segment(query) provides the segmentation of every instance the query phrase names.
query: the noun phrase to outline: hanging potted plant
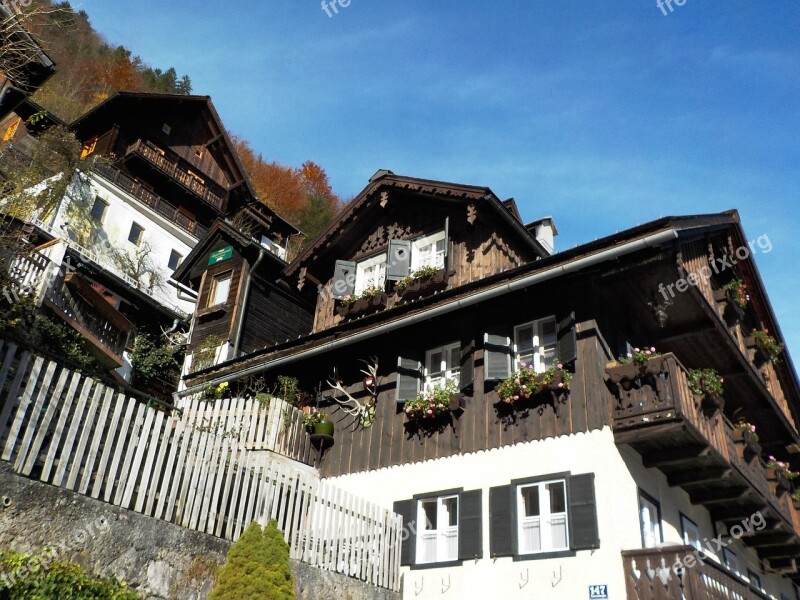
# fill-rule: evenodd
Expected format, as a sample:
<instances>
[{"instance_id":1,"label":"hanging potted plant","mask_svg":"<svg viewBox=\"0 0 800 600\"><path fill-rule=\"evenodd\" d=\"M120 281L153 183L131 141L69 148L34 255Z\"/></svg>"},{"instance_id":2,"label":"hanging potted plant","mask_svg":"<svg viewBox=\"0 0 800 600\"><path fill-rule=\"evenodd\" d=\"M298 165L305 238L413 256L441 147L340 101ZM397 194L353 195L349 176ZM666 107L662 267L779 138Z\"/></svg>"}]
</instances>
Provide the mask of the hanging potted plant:
<instances>
[{"instance_id":1,"label":"hanging potted plant","mask_svg":"<svg viewBox=\"0 0 800 600\"><path fill-rule=\"evenodd\" d=\"M334 426L332 422L325 411L318 410L317 408L312 407L308 412L303 415L303 422L306 428L311 432L317 435L333 436L334 430Z\"/></svg>"},{"instance_id":2,"label":"hanging potted plant","mask_svg":"<svg viewBox=\"0 0 800 600\"><path fill-rule=\"evenodd\" d=\"M745 285L741 279L733 279L718 290L714 291L715 300L726 303L723 316L728 324L731 325L737 321L741 321L744 317L744 312L750 299Z\"/></svg>"},{"instance_id":3,"label":"hanging potted plant","mask_svg":"<svg viewBox=\"0 0 800 600\"><path fill-rule=\"evenodd\" d=\"M754 330L750 337L746 338L745 343L747 347L755 349L754 361L757 366L762 366L767 362L774 364L778 363L780 359L780 355L784 349L784 345L778 342L774 337L769 334L768 329Z\"/></svg>"},{"instance_id":4,"label":"hanging potted plant","mask_svg":"<svg viewBox=\"0 0 800 600\"><path fill-rule=\"evenodd\" d=\"M618 383L624 379L635 379L642 376L647 373L658 374L662 371L661 361L652 361L662 356L654 347L641 349L635 348L625 356L621 356L615 361L607 365L607 372L613 382Z\"/></svg>"},{"instance_id":5,"label":"hanging potted plant","mask_svg":"<svg viewBox=\"0 0 800 600\"><path fill-rule=\"evenodd\" d=\"M751 462L754 457L760 455L762 450L758 442L760 439L756 432L756 427L743 419L739 419L733 426L733 437L734 443L742 445L744 448L743 454L747 462Z\"/></svg>"},{"instance_id":6,"label":"hanging potted plant","mask_svg":"<svg viewBox=\"0 0 800 600\"><path fill-rule=\"evenodd\" d=\"M395 290L400 297L407 301L435 293L446 288L447 284L447 279L445 270L431 266L427 266L417 270L408 276L398 281L395 286Z\"/></svg>"},{"instance_id":7,"label":"hanging potted plant","mask_svg":"<svg viewBox=\"0 0 800 600\"><path fill-rule=\"evenodd\" d=\"M559 362L542 373L536 373L533 366L521 361L520 369L498 385L496 389L501 401L506 404L513 404L537 395L547 390L559 392L568 392L573 375L564 369L563 364Z\"/></svg>"},{"instance_id":8,"label":"hanging potted plant","mask_svg":"<svg viewBox=\"0 0 800 600\"><path fill-rule=\"evenodd\" d=\"M703 369L688 369L687 374L689 387L691 391L708 416L710 416L724 407L723 390L723 379L716 370L708 368Z\"/></svg>"},{"instance_id":9,"label":"hanging potted plant","mask_svg":"<svg viewBox=\"0 0 800 600\"><path fill-rule=\"evenodd\" d=\"M766 464L767 474L767 479L774 484L776 495L780 496L787 492L791 492L792 486L791 481L799 476L800 473L791 471L790 464L778 460L773 456L769 456Z\"/></svg>"}]
</instances>

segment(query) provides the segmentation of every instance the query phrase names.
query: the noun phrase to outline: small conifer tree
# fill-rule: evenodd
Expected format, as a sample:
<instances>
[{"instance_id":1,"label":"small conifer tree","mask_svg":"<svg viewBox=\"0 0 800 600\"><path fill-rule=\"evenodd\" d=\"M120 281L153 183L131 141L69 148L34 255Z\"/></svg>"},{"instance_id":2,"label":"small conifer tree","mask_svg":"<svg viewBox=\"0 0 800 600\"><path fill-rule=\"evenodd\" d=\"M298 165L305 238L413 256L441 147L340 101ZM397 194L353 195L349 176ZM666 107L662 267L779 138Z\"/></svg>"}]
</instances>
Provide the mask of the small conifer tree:
<instances>
[{"instance_id":1,"label":"small conifer tree","mask_svg":"<svg viewBox=\"0 0 800 600\"><path fill-rule=\"evenodd\" d=\"M258 523L253 522L229 550L226 563L219 569L217 584L208 600L262 600L267 598L277 600L294 600L295 596L289 560L289 549L275 523L271 521L263 531Z\"/></svg>"}]
</instances>

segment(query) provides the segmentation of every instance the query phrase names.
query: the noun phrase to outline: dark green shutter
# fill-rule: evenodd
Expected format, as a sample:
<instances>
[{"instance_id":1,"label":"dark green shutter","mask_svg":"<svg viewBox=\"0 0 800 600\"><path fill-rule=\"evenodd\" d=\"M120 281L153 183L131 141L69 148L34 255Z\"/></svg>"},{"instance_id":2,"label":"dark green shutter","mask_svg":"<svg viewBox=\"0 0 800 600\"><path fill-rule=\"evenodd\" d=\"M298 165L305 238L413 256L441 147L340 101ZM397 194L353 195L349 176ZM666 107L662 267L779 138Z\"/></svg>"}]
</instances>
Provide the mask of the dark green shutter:
<instances>
[{"instance_id":1,"label":"dark green shutter","mask_svg":"<svg viewBox=\"0 0 800 600\"><path fill-rule=\"evenodd\" d=\"M340 299L346 296L354 294L356 273L356 263L351 261L337 260L335 266L334 273L331 284L331 294L333 298Z\"/></svg>"},{"instance_id":2,"label":"dark green shutter","mask_svg":"<svg viewBox=\"0 0 800 600\"><path fill-rule=\"evenodd\" d=\"M397 369L396 401L399 403L416 398L421 390L421 385L423 380L422 365L418 360L399 357Z\"/></svg>"},{"instance_id":3,"label":"dark green shutter","mask_svg":"<svg viewBox=\"0 0 800 600\"><path fill-rule=\"evenodd\" d=\"M577 356L577 340L576 331L575 314L574 312L558 322L557 335L557 358L564 364L570 363L576 360Z\"/></svg>"},{"instance_id":4,"label":"dark green shutter","mask_svg":"<svg viewBox=\"0 0 800 600\"><path fill-rule=\"evenodd\" d=\"M460 379L459 384L461 392L466 392L473 386L474 380L474 357L475 343L473 339L467 342L462 342L460 361Z\"/></svg>"},{"instance_id":5,"label":"dark green shutter","mask_svg":"<svg viewBox=\"0 0 800 600\"><path fill-rule=\"evenodd\" d=\"M484 376L485 380L502 380L507 378L511 375L512 350L510 338L505 336L490 334L486 333L484 337Z\"/></svg>"},{"instance_id":6,"label":"dark green shutter","mask_svg":"<svg viewBox=\"0 0 800 600\"><path fill-rule=\"evenodd\" d=\"M459 511L458 556L459 560L468 560L482 558L482 489L461 493L459 497Z\"/></svg>"},{"instance_id":7,"label":"dark green shutter","mask_svg":"<svg viewBox=\"0 0 800 600\"><path fill-rule=\"evenodd\" d=\"M410 274L411 258L411 242L406 240L395 240L393 239L389 241L387 272L387 280L392 281L396 281L404 278Z\"/></svg>"},{"instance_id":8,"label":"dark green shutter","mask_svg":"<svg viewBox=\"0 0 800 600\"><path fill-rule=\"evenodd\" d=\"M593 473L573 476L568 477L569 495L569 517L570 547L575 550L582 550L599 548L599 538Z\"/></svg>"},{"instance_id":9,"label":"dark green shutter","mask_svg":"<svg viewBox=\"0 0 800 600\"><path fill-rule=\"evenodd\" d=\"M490 506L490 557L513 556L517 553L517 526L515 486L509 485L490 488L489 502Z\"/></svg>"},{"instance_id":10,"label":"dark green shutter","mask_svg":"<svg viewBox=\"0 0 800 600\"><path fill-rule=\"evenodd\" d=\"M396 501L393 506L393 511L403 517L403 528L401 536L401 565L406 566L413 565L415 558L416 536L416 507L417 503L413 500Z\"/></svg>"}]
</instances>

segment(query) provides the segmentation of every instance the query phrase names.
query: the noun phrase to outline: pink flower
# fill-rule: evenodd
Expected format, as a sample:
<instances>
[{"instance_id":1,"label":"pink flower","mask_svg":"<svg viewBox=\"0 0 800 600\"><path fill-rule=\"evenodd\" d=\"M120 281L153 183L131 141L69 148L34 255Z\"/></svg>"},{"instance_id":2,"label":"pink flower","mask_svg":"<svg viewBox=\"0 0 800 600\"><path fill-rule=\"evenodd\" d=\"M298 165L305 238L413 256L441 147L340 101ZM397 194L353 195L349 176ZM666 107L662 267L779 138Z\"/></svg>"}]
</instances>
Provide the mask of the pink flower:
<instances>
[{"instance_id":1,"label":"pink flower","mask_svg":"<svg viewBox=\"0 0 800 600\"><path fill-rule=\"evenodd\" d=\"M776 461L775 457L771 455L768 457L770 461Z\"/></svg>"},{"instance_id":2,"label":"pink flower","mask_svg":"<svg viewBox=\"0 0 800 600\"><path fill-rule=\"evenodd\" d=\"M409 414L412 412L412 408L411 407L407 407L409 408L406 408L406 413Z\"/></svg>"},{"instance_id":3,"label":"pink flower","mask_svg":"<svg viewBox=\"0 0 800 600\"><path fill-rule=\"evenodd\" d=\"M514 402L515 401L519 400L520 396L518 395L514 395L513 398Z\"/></svg>"},{"instance_id":4,"label":"pink flower","mask_svg":"<svg viewBox=\"0 0 800 600\"><path fill-rule=\"evenodd\" d=\"M522 384L521 388L524 390L525 389L527 389L527 385L526 384Z\"/></svg>"},{"instance_id":5,"label":"pink flower","mask_svg":"<svg viewBox=\"0 0 800 600\"><path fill-rule=\"evenodd\" d=\"M559 382L557 387L559 388L563 388L564 386L563 382Z\"/></svg>"},{"instance_id":6,"label":"pink flower","mask_svg":"<svg viewBox=\"0 0 800 600\"><path fill-rule=\"evenodd\" d=\"M519 378L515 378L514 383L516 384L520 384L520 380Z\"/></svg>"},{"instance_id":7,"label":"pink flower","mask_svg":"<svg viewBox=\"0 0 800 600\"><path fill-rule=\"evenodd\" d=\"M656 351L654 347L651 347L650 350L651 352L655 353L655 351Z\"/></svg>"},{"instance_id":8,"label":"pink flower","mask_svg":"<svg viewBox=\"0 0 800 600\"><path fill-rule=\"evenodd\" d=\"M525 393L527 394L524 394L524 398L527 399L531 398L529 393Z\"/></svg>"},{"instance_id":9,"label":"pink flower","mask_svg":"<svg viewBox=\"0 0 800 600\"><path fill-rule=\"evenodd\" d=\"M724 382L724 378L720 378L720 383L723 383Z\"/></svg>"},{"instance_id":10,"label":"pink flower","mask_svg":"<svg viewBox=\"0 0 800 600\"><path fill-rule=\"evenodd\" d=\"M562 363L558 363L556 366L557 369L563 369L563 365Z\"/></svg>"},{"instance_id":11,"label":"pink flower","mask_svg":"<svg viewBox=\"0 0 800 600\"><path fill-rule=\"evenodd\" d=\"M754 425L750 425L750 428L751 432L755 433L756 431L756 427Z\"/></svg>"},{"instance_id":12,"label":"pink flower","mask_svg":"<svg viewBox=\"0 0 800 600\"><path fill-rule=\"evenodd\" d=\"M521 361L520 364L520 366L524 368L527 364L525 361Z\"/></svg>"},{"instance_id":13,"label":"pink flower","mask_svg":"<svg viewBox=\"0 0 800 600\"><path fill-rule=\"evenodd\" d=\"M627 353L627 358L629 358L629 359L633 357L632 353Z\"/></svg>"},{"instance_id":14,"label":"pink flower","mask_svg":"<svg viewBox=\"0 0 800 600\"><path fill-rule=\"evenodd\" d=\"M433 410L429 409L428 409L427 413L428 415L432 415L433 414Z\"/></svg>"},{"instance_id":15,"label":"pink flower","mask_svg":"<svg viewBox=\"0 0 800 600\"><path fill-rule=\"evenodd\" d=\"M651 355L652 354L650 350L645 350L645 354L647 355Z\"/></svg>"},{"instance_id":16,"label":"pink flower","mask_svg":"<svg viewBox=\"0 0 800 600\"><path fill-rule=\"evenodd\" d=\"M637 346L637 348L634 348L634 352L640 352L640 350Z\"/></svg>"}]
</instances>

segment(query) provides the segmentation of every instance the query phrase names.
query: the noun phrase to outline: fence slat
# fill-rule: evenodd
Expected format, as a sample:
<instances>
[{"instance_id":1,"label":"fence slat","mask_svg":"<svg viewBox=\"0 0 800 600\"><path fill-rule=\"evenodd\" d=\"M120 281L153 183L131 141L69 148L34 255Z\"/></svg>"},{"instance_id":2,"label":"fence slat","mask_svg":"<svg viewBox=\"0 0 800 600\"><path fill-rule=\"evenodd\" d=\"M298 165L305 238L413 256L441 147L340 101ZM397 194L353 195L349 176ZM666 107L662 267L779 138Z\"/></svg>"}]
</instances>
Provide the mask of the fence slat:
<instances>
[{"instance_id":1,"label":"fence slat","mask_svg":"<svg viewBox=\"0 0 800 600\"><path fill-rule=\"evenodd\" d=\"M122 413L126 405L124 395L120 393L117 396L111 421L103 440L103 451L94 484L92 488L91 497L95 498L99 498L105 481L106 468L114 450L114 443Z\"/></svg>"},{"instance_id":2,"label":"fence slat","mask_svg":"<svg viewBox=\"0 0 800 600\"><path fill-rule=\"evenodd\" d=\"M37 378L44 362L43 357L36 357L29 379L19 403L11 428L9 430L8 435L3 453L0 458L5 461L9 461L12 451L16 444L18 434L32 397L38 382ZM52 374L51 368L54 368L54 363L49 363L48 367L48 371ZM13 400L10 398L6 401L10 404Z\"/></svg>"},{"instance_id":3,"label":"fence slat","mask_svg":"<svg viewBox=\"0 0 800 600\"><path fill-rule=\"evenodd\" d=\"M121 498L121 506L125 508L129 508L131 499L133 495L140 472L141 463L144 458L147 444L153 429L153 421L155 417L153 410L147 410L144 423L140 430L137 428L129 447L129 454L122 472L125 474L125 479L120 482ZM140 411L145 411L146 405L140 405ZM133 460L130 462L131 451L134 451Z\"/></svg>"},{"instance_id":4,"label":"fence slat","mask_svg":"<svg viewBox=\"0 0 800 600\"><path fill-rule=\"evenodd\" d=\"M83 476L79 485L79 492L86 495L94 470L94 465L104 433L106 433L106 424L113 400L114 390L111 388L107 388L97 422L92 440L89 446L89 453L87 458Z\"/></svg>"},{"instance_id":5,"label":"fence slat","mask_svg":"<svg viewBox=\"0 0 800 600\"><path fill-rule=\"evenodd\" d=\"M52 396L48 394L56 365L51 362L47 370L45 377L39 386L39 390L31 412L29 420L13 467L15 471L20 472L22 471L36 433L37 429L41 430L43 425L40 422L40 417L46 416L44 408L45 402ZM53 392L57 397L60 392L59 383L63 383L65 379L62 372L56 384L56 388Z\"/></svg>"},{"instance_id":6,"label":"fence slat","mask_svg":"<svg viewBox=\"0 0 800 600\"><path fill-rule=\"evenodd\" d=\"M160 411L156 414L155 423L151 430L151 434L148 443L148 448L141 479L140 488L134 508L136 512L143 512L144 505L147 495L148 490L157 486L158 482L157 472L155 475L155 481L150 480L154 474L152 469L162 432L162 426L164 419L164 413Z\"/></svg>"},{"instance_id":7,"label":"fence slat","mask_svg":"<svg viewBox=\"0 0 800 600\"><path fill-rule=\"evenodd\" d=\"M59 401L67 380L70 373L67 369L62 369L53 394L49 399L49 403L44 416L39 426L37 433L21 471L23 475L30 476L34 466L39 456L40 451L52 420L59 406Z\"/></svg>"},{"instance_id":8,"label":"fence slat","mask_svg":"<svg viewBox=\"0 0 800 600\"><path fill-rule=\"evenodd\" d=\"M110 502L116 482L116 478L120 462L123 455L124 448L129 439L130 426L136 406L136 402L132 399L127 399L124 416L115 445L107 479L103 498L105 502Z\"/></svg>"},{"instance_id":9,"label":"fence slat","mask_svg":"<svg viewBox=\"0 0 800 600\"><path fill-rule=\"evenodd\" d=\"M61 486L72 456L72 450L83 415L88 397L92 387L96 382L87 376L84 381L77 404L74 411L69 417L71 422L60 453L58 459L58 466L52 483L57 486Z\"/></svg>"},{"instance_id":10,"label":"fence slat","mask_svg":"<svg viewBox=\"0 0 800 600\"><path fill-rule=\"evenodd\" d=\"M6 353L2 365L0 368L0 398L5 385L7 378L15 357L16 357L16 352L18 348L16 344L12 343L6 347ZM3 421L0 421L0 430L2 429Z\"/></svg>"},{"instance_id":11,"label":"fence slat","mask_svg":"<svg viewBox=\"0 0 800 600\"><path fill-rule=\"evenodd\" d=\"M104 390L104 386L99 383L95 385L95 391L89 405L89 409L84 420L79 442L75 452L75 459L67 481L66 487L69 489L74 489L83 461L85 449L90 435L95 424L94 420L96 412L99 406L101 396Z\"/></svg>"}]
</instances>

